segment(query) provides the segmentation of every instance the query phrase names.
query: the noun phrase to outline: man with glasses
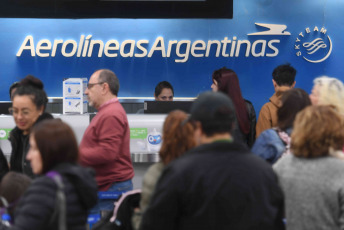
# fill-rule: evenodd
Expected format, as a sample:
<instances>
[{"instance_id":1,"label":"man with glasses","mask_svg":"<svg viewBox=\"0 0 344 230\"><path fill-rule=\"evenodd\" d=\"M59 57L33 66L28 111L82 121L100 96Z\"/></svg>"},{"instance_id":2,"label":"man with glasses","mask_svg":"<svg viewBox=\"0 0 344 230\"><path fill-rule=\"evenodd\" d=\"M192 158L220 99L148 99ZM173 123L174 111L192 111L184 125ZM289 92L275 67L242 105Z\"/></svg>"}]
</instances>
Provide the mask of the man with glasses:
<instances>
[{"instance_id":1,"label":"man with glasses","mask_svg":"<svg viewBox=\"0 0 344 230\"><path fill-rule=\"evenodd\" d=\"M85 93L88 97L90 106L96 108L98 112L86 130L80 145L80 161L82 165L94 168L96 172L96 178L98 185L98 191L107 193L100 193L100 198L95 208L90 211L95 214L101 211L111 211L114 207L114 199L102 199L101 194L112 197L110 192L114 192L132 190L132 180L134 172L130 156L129 146L130 142L130 135L129 126L126 114L117 97L119 89L119 81L115 74L111 71L106 69L102 69L95 72L91 77Z\"/></svg>"}]
</instances>

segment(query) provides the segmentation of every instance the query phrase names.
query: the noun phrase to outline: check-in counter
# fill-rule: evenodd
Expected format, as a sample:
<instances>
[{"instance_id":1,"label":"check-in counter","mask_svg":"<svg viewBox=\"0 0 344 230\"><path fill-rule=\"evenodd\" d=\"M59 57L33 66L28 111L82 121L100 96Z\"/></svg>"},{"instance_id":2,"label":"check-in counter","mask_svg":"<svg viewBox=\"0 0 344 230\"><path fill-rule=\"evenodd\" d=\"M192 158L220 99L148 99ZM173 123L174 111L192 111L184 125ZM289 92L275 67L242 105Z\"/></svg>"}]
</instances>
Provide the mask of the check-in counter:
<instances>
[{"instance_id":1,"label":"check-in counter","mask_svg":"<svg viewBox=\"0 0 344 230\"><path fill-rule=\"evenodd\" d=\"M156 115L130 114L127 115L129 123L130 131L130 149L132 157L133 162L157 162L158 160L157 155L158 149L149 149L148 134L153 132L157 133L161 133L163 123L165 119L166 115ZM76 136L78 143L80 143L82 139L84 133L90 122L90 114L67 115L57 114L53 114L54 118L59 118L64 121L71 126ZM5 154L5 155L9 155L11 151L11 147L9 141L7 140L10 131L15 125L14 121L12 116L8 115L0 115L0 146Z\"/></svg>"},{"instance_id":2,"label":"check-in counter","mask_svg":"<svg viewBox=\"0 0 344 230\"><path fill-rule=\"evenodd\" d=\"M159 161L157 145L153 148L149 148L151 144L148 141L149 135L153 133L152 138L155 137L162 132L162 128L166 115L158 115L136 114L127 114L130 130L130 150L133 164L135 170L134 187L137 188L141 187L142 176L151 164ZM76 136L78 143L81 142L83 135L91 120L92 114L79 114L73 115L53 114L54 118L59 118L71 126ZM11 146L8 137L10 130L14 128L15 124L12 116L8 115L0 115L0 146L6 156L9 158L11 151Z\"/></svg>"}]
</instances>

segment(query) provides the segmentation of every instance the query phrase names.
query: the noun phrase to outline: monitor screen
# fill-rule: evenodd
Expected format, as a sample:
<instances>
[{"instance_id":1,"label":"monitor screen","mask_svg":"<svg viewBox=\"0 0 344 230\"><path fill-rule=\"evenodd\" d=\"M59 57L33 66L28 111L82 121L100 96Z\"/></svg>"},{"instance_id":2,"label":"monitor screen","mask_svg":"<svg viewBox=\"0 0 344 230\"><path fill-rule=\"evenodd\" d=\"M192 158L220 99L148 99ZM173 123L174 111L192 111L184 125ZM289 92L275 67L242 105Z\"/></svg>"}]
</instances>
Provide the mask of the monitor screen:
<instances>
[{"instance_id":1,"label":"monitor screen","mask_svg":"<svg viewBox=\"0 0 344 230\"><path fill-rule=\"evenodd\" d=\"M13 107L12 106L12 102L0 102L0 114L10 114L9 112L9 108Z\"/></svg>"},{"instance_id":2,"label":"monitor screen","mask_svg":"<svg viewBox=\"0 0 344 230\"><path fill-rule=\"evenodd\" d=\"M194 101L145 101L144 104L144 114L166 114L174 110L181 110L187 113L191 112L190 111L191 106L193 102Z\"/></svg>"}]
</instances>

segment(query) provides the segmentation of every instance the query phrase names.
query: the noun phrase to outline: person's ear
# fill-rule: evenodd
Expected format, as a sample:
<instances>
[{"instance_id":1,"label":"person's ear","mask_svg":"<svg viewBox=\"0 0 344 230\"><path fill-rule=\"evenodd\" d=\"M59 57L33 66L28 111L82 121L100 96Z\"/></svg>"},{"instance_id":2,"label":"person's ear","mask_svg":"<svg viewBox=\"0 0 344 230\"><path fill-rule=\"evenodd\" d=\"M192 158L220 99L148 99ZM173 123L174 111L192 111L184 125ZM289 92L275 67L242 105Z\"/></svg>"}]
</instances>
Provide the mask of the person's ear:
<instances>
[{"instance_id":1,"label":"person's ear","mask_svg":"<svg viewBox=\"0 0 344 230\"><path fill-rule=\"evenodd\" d=\"M102 84L102 85L103 88L101 88L107 92L108 91L110 91L109 84L106 82Z\"/></svg>"},{"instance_id":2,"label":"person's ear","mask_svg":"<svg viewBox=\"0 0 344 230\"><path fill-rule=\"evenodd\" d=\"M201 124L199 121L196 121L194 124L194 139L196 143L197 146L201 144L202 144L202 140L203 132Z\"/></svg>"},{"instance_id":3,"label":"person's ear","mask_svg":"<svg viewBox=\"0 0 344 230\"><path fill-rule=\"evenodd\" d=\"M42 115L44 111L44 106L43 105L37 110L39 111L39 115Z\"/></svg>"},{"instance_id":4,"label":"person's ear","mask_svg":"<svg viewBox=\"0 0 344 230\"><path fill-rule=\"evenodd\" d=\"M276 88L278 86L275 80L273 78L272 81L274 88Z\"/></svg>"},{"instance_id":5,"label":"person's ear","mask_svg":"<svg viewBox=\"0 0 344 230\"><path fill-rule=\"evenodd\" d=\"M292 88L294 88L296 83L296 82L295 80L291 87Z\"/></svg>"}]
</instances>

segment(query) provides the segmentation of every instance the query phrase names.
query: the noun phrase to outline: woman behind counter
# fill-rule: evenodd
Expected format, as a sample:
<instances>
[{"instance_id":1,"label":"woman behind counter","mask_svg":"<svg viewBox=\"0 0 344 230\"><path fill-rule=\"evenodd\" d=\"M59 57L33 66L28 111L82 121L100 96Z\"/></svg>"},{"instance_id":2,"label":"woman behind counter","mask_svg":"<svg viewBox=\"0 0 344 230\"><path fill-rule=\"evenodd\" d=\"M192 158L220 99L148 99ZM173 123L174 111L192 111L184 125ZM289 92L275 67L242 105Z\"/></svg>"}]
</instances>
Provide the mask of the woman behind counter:
<instances>
[{"instance_id":1,"label":"woman behind counter","mask_svg":"<svg viewBox=\"0 0 344 230\"><path fill-rule=\"evenodd\" d=\"M38 79L30 75L21 80L17 88L12 96L13 103L10 109L10 112L13 116L16 126L10 133L9 140L11 143L12 149L10 161L10 170L26 174L30 177L34 177L30 164L26 159L26 156L29 149L29 135L32 127L37 123L45 119L52 119L53 117L49 114L44 112L48 101L47 96L43 88L43 83Z\"/></svg>"}]
</instances>

